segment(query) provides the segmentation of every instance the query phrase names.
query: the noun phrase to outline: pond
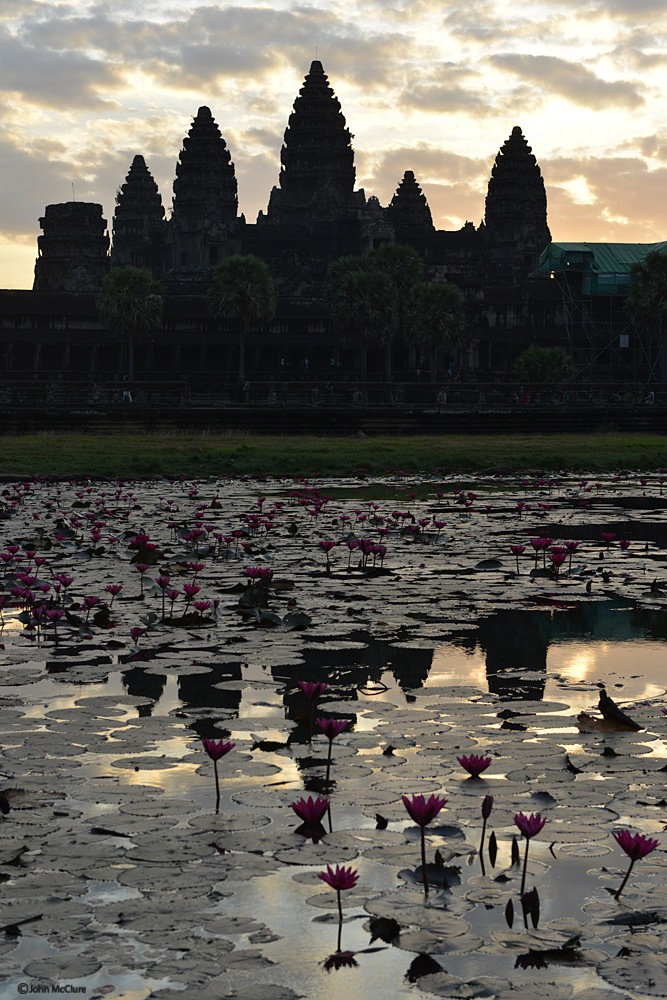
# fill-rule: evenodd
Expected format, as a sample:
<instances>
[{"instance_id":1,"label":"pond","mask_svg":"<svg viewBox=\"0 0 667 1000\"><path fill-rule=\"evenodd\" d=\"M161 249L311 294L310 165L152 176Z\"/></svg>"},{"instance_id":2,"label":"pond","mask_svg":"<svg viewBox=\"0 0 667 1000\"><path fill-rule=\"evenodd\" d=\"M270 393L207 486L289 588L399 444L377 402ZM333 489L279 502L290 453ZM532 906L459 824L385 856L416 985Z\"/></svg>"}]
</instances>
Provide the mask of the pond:
<instances>
[{"instance_id":1,"label":"pond","mask_svg":"<svg viewBox=\"0 0 667 1000\"><path fill-rule=\"evenodd\" d=\"M0 773L0 981L7 996L59 986L90 997L173 998L178 996L264 998L375 996L636 998L666 996L664 850L667 707L667 525L662 478L635 473L589 480L563 473L456 480L448 476L313 482L230 480L72 483L41 481L7 484L1 498ZM291 805L325 798L319 824L302 824ZM409 813L433 795L431 814L421 830ZM457 757L489 760L480 777L470 777ZM235 744L214 763L203 740ZM319 876L344 865L340 894Z\"/></svg>"}]
</instances>

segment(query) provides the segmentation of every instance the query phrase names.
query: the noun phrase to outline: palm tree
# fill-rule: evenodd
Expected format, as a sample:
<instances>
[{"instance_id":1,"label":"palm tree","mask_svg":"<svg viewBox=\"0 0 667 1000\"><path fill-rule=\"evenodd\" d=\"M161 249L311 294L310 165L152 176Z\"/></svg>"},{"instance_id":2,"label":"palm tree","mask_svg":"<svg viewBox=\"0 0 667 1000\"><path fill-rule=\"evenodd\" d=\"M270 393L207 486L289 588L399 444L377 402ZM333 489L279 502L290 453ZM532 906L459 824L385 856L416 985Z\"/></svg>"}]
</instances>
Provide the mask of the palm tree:
<instances>
[{"instance_id":1,"label":"palm tree","mask_svg":"<svg viewBox=\"0 0 667 1000\"><path fill-rule=\"evenodd\" d=\"M99 317L109 331L128 338L128 374L131 382L134 377L134 339L136 334L144 335L160 326L164 309L163 287L148 269L138 268L129 265L112 268L105 278L97 303Z\"/></svg>"},{"instance_id":2,"label":"palm tree","mask_svg":"<svg viewBox=\"0 0 667 1000\"><path fill-rule=\"evenodd\" d=\"M216 318L235 322L238 326L239 340L239 359L238 378L240 386L245 382L245 348L247 335L250 331L266 324L274 317L276 309L276 294L274 282L267 265L255 255L229 255L214 268L212 282L208 296L209 309Z\"/></svg>"},{"instance_id":3,"label":"palm tree","mask_svg":"<svg viewBox=\"0 0 667 1000\"><path fill-rule=\"evenodd\" d=\"M331 326L343 341L358 343L360 350L361 362L360 367L362 380L366 379L366 355L369 342L382 341L395 327L397 311L395 289L390 277L375 266L370 257L347 256L334 261L329 265L326 276L324 298L329 311Z\"/></svg>"},{"instance_id":4,"label":"palm tree","mask_svg":"<svg viewBox=\"0 0 667 1000\"><path fill-rule=\"evenodd\" d=\"M448 282L433 281L417 283L412 292L408 317L410 327L408 338L413 345L426 351L432 380L436 379L438 351L444 347L451 355L462 342L465 330L464 296L458 286Z\"/></svg>"},{"instance_id":5,"label":"palm tree","mask_svg":"<svg viewBox=\"0 0 667 1000\"><path fill-rule=\"evenodd\" d=\"M572 380L576 372L576 367L572 356L560 347L543 347L535 345L531 345L516 358L512 365L513 372L519 381L526 382L547 382L552 383Z\"/></svg>"},{"instance_id":6,"label":"palm tree","mask_svg":"<svg viewBox=\"0 0 667 1000\"><path fill-rule=\"evenodd\" d=\"M645 323L654 333L658 348L658 358L661 362L661 381L667 381L667 351L664 344L665 320L667 313L667 254L652 252L647 255L643 262L632 265L630 272L632 283L625 300L625 309L636 324Z\"/></svg>"},{"instance_id":7,"label":"palm tree","mask_svg":"<svg viewBox=\"0 0 667 1000\"><path fill-rule=\"evenodd\" d=\"M393 243L384 243L370 253L369 260L375 268L387 275L394 287L395 305L394 325L386 327L382 339L385 346L385 377L387 381L392 381L391 354L392 340L403 337L405 332L405 322L408 311L411 294L421 278L423 270L423 263L416 250L411 246Z\"/></svg>"}]
</instances>

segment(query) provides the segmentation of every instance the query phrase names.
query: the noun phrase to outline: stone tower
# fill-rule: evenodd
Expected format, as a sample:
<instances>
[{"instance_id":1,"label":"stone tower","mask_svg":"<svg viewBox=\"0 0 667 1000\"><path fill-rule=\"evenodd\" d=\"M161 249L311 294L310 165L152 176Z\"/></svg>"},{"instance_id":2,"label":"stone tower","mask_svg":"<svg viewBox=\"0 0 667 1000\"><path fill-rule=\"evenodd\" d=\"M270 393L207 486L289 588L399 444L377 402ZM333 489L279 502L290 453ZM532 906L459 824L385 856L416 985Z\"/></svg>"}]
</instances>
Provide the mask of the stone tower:
<instances>
[{"instance_id":1,"label":"stone tower","mask_svg":"<svg viewBox=\"0 0 667 1000\"><path fill-rule=\"evenodd\" d=\"M72 201L46 206L45 213L39 222L44 234L38 237L38 257L36 262L33 290L43 292L90 292L99 291L109 268L109 239L107 231L107 221L103 217L101 204Z\"/></svg>"},{"instance_id":2,"label":"stone tower","mask_svg":"<svg viewBox=\"0 0 667 1000\"><path fill-rule=\"evenodd\" d=\"M209 269L235 248L229 245L235 231L238 210L237 181L231 155L209 108L202 106L198 111L179 155L173 187L173 211L169 225L170 267L183 275L205 278Z\"/></svg>"},{"instance_id":3,"label":"stone tower","mask_svg":"<svg viewBox=\"0 0 667 1000\"><path fill-rule=\"evenodd\" d=\"M544 182L536 159L519 126L515 126L496 157L488 187L485 212L485 222L487 234L491 243L508 245L515 244L517 255L521 256L525 265L536 264L538 255L552 239L547 223L547 203Z\"/></svg>"},{"instance_id":4,"label":"stone tower","mask_svg":"<svg viewBox=\"0 0 667 1000\"><path fill-rule=\"evenodd\" d=\"M271 223L283 223L310 226L314 223L339 221L347 216L352 206L355 180L354 154L351 143L352 137L320 61L314 60L293 107L284 136L284 144L281 151L281 169L278 186L273 188L268 206L267 221Z\"/></svg>"},{"instance_id":5,"label":"stone tower","mask_svg":"<svg viewBox=\"0 0 667 1000\"><path fill-rule=\"evenodd\" d=\"M112 234L112 264L149 268L157 274L161 271L162 242L164 238L164 209L158 188L141 155L135 155L125 181L117 195Z\"/></svg>"},{"instance_id":6,"label":"stone tower","mask_svg":"<svg viewBox=\"0 0 667 1000\"><path fill-rule=\"evenodd\" d=\"M422 235L434 232L434 227L428 202L419 185L412 170L406 170L387 210L387 215L394 227L397 241L403 242L414 236Z\"/></svg>"}]
</instances>

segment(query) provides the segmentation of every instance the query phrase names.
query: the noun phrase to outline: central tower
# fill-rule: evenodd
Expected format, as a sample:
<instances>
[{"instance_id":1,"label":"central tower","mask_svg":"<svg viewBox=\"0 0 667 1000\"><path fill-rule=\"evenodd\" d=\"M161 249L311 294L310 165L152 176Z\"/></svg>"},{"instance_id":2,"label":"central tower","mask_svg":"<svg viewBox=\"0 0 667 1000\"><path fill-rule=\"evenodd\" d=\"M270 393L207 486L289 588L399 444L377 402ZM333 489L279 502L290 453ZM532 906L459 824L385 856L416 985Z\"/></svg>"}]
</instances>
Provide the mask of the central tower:
<instances>
[{"instance_id":1,"label":"central tower","mask_svg":"<svg viewBox=\"0 0 667 1000\"><path fill-rule=\"evenodd\" d=\"M281 169L278 186L272 189L267 214L267 222L310 226L313 222L338 220L346 216L351 208L355 181L354 154L351 143L352 136L320 61L314 60L293 107L284 136L284 144L281 151Z\"/></svg>"}]
</instances>

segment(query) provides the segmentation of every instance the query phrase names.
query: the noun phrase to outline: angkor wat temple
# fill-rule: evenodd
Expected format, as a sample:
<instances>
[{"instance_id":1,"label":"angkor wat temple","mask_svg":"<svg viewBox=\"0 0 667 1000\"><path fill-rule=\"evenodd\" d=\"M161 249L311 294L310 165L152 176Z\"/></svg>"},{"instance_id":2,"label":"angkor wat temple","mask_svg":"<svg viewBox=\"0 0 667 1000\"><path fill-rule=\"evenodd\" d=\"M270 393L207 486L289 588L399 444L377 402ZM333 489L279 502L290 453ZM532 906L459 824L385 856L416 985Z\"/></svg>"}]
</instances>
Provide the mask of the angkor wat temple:
<instances>
[{"instance_id":1,"label":"angkor wat temple","mask_svg":"<svg viewBox=\"0 0 667 1000\"><path fill-rule=\"evenodd\" d=\"M355 377L355 351L337 344L320 297L328 263L342 255L363 254L389 240L413 246L423 258L427 279L454 281L465 293L468 343L450 363L485 377L508 372L513 358L530 343L572 345L562 284L537 271L540 255L550 244L545 187L538 163L519 126L514 126L492 164L482 223L467 222L459 231L436 230L426 197L412 169L405 171L388 206L356 187L352 136L320 61L313 62L297 97L284 134L278 182L269 195L267 208L252 224L239 214L236 174L231 154L209 107L199 107L176 162L171 216L167 219L162 197L142 155L136 155L118 192L110 241L101 205L77 202L49 205L41 219L33 292L0 292L0 343L6 372L72 373L121 378L125 369L124 346L102 330L96 314L96 295L109 268L117 263L146 267L162 280L166 291L164 328L136 348L137 379L181 379L219 384L235 381L237 342L232 329L213 321L206 307L206 294L214 265L231 253L255 254L269 264L280 298L275 321L249 338L245 376L251 381L294 377L326 380ZM413 379L421 361L406 344L394 344L395 379ZM383 366L370 350L367 377L381 379Z\"/></svg>"}]
</instances>

